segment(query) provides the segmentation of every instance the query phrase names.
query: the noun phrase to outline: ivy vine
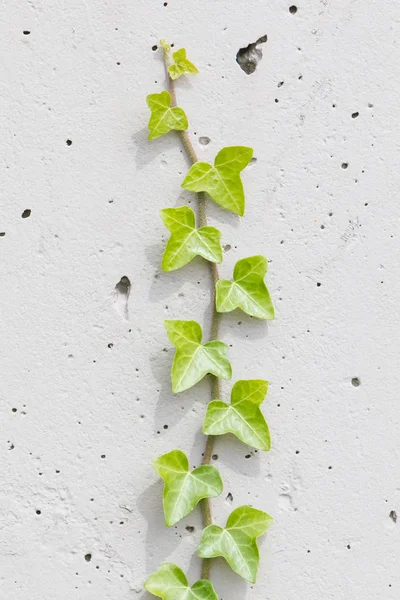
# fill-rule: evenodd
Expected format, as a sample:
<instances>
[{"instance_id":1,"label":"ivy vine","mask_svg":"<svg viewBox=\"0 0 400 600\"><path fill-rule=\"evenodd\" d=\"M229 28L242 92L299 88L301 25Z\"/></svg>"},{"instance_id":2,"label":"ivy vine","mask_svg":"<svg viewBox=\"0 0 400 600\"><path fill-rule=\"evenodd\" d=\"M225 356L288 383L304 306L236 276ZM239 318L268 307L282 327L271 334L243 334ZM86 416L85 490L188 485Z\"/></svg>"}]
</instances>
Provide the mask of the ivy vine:
<instances>
[{"instance_id":1,"label":"ivy vine","mask_svg":"<svg viewBox=\"0 0 400 600\"><path fill-rule=\"evenodd\" d=\"M164 324L168 337L176 350L171 370L172 391L176 394L186 391L208 375L211 380L211 400L208 404L203 424L203 433L207 436L202 465L190 472L188 458L182 450L175 449L157 458L152 465L164 482L163 507L166 526L171 527L191 512L200 502L204 527L198 548L198 555L202 560L201 579L190 587L183 571L176 565L166 562L145 581L145 590L165 600L217 600L217 595L210 580L210 569L212 557L223 557L234 572L250 582L255 582L259 563L257 538L266 532L272 523L272 517L260 510L246 505L237 508L231 512L224 527L213 523L210 500L222 493L223 485L219 470L210 465L215 437L229 433L235 435L240 441L257 449L268 451L271 447L269 428L260 408L267 394L268 382L264 380L238 380L232 387L230 405L221 400L220 379L230 380L233 375L226 344L218 339L220 314L238 309L255 318L269 320L274 318L274 308L264 280L267 272L267 258L260 256L244 257L235 264L232 281L220 279L217 264L222 263L221 232L207 223L206 208L207 196L227 210L243 216L245 209L245 196L240 173L250 162L254 150L244 146L223 147L217 154L213 165L199 161L187 132L188 121L184 110L177 106L174 81L183 75L198 72L194 64L187 59L185 48L172 53L168 42L161 41L169 89L146 97L150 112L148 140L152 140L173 130L177 131L189 160L192 164L181 186L198 195L198 228L194 211L187 206L162 209L161 217L170 234L162 259L162 268L166 273L183 267L198 255L208 261L213 285L213 307L210 340L203 343L203 334L200 324L193 320L166 320Z\"/></svg>"}]
</instances>

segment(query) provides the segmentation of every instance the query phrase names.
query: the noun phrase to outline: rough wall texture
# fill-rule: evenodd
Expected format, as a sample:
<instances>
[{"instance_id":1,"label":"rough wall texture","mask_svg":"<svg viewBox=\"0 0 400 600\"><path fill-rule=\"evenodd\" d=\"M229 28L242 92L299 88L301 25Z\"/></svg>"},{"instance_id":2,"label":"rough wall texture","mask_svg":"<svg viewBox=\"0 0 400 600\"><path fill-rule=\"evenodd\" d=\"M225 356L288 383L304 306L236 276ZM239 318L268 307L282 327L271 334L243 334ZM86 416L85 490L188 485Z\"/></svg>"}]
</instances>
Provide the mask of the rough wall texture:
<instances>
[{"instance_id":1,"label":"rough wall texture","mask_svg":"<svg viewBox=\"0 0 400 600\"><path fill-rule=\"evenodd\" d=\"M159 208L193 202L195 197L179 188L187 167L175 134L147 143L145 94L163 90L165 80L160 54L151 50L162 36L188 49L201 74L178 84L178 99L189 116L191 134L201 157L209 161L224 144L252 144L257 160L244 172L248 211L242 221L210 204L210 222L222 229L226 253L221 275L228 276L236 259L261 252L270 259L268 282L277 310L277 320L267 326L237 313L223 317L222 338L230 344L235 379L262 377L272 381L264 409L273 435L273 449L268 455L252 452L232 438L217 441L217 461L225 483L224 495L213 502L216 521L223 521L232 508L250 502L275 516L275 526L261 544L262 561L257 586L248 586L218 560L212 570L216 587L222 599L285 600L399 599L400 526L393 511L400 511L400 472L398 391L399 279L398 105L396 87L400 78L398 1L394 0L300 0L295 15L284 0L224 1L167 0L90 1L2 0L1 9L2 84L0 93L2 164L0 231L1 330L0 455L0 597L9 600L144 600L143 581L165 559L179 563L194 581L200 574L195 552L202 526L197 511L172 530L164 529L161 510L161 485L151 467L152 459L177 445L189 454L193 465L199 464L203 443L200 427L208 394L207 381L174 398L170 392L169 371L173 353L163 328L163 318L195 318L207 324L210 298L208 270L200 260L174 274L161 274L160 257L167 233L158 215ZM269 35L256 71L247 76L235 61L237 51L265 34ZM132 282L129 296L116 286L124 275ZM198 143L201 136L211 138L208 146Z\"/></svg>"}]
</instances>

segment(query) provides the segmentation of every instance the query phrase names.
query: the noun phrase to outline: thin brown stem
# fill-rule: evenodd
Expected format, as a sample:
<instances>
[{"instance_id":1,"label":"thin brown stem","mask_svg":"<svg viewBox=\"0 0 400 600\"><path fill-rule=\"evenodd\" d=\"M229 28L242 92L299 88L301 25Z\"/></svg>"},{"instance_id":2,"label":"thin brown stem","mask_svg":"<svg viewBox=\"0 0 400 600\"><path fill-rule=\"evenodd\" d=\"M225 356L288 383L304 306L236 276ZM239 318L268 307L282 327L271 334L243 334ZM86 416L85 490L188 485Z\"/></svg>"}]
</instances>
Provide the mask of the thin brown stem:
<instances>
[{"instance_id":1,"label":"thin brown stem","mask_svg":"<svg viewBox=\"0 0 400 600\"><path fill-rule=\"evenodd\" d=\"M219 273L217 265L208 261L210 271L212 287L212 315L210 337L211 340L218 339L219 325L219 314L216 310L215 294L216 292L216 285L219 279ZM180 139L189 161L193 164L198 161L197 155L187 131L178 131ZM171 106L177 106L175 86L174 81L170 76L168 70L169 54L168 49L163 46L163 53L169 92L171 96ZM205 193L200 192L197 194L198 204L198 219L200 227L207 226L207 221L206 207L207 201ZM214 447L215 436L210 435L206 437L205 451L204 449L202 464L209 465L212 459ZM204 528L212 524L212 516L210 499L206 498L201 501L202 514ZM221 395L220 381L217 377L210 375L211 383L211 399L219 399ZM209 579L210 575L211 559L203 558L201 573L202 579Z\"/></svg>"}]
</instances>

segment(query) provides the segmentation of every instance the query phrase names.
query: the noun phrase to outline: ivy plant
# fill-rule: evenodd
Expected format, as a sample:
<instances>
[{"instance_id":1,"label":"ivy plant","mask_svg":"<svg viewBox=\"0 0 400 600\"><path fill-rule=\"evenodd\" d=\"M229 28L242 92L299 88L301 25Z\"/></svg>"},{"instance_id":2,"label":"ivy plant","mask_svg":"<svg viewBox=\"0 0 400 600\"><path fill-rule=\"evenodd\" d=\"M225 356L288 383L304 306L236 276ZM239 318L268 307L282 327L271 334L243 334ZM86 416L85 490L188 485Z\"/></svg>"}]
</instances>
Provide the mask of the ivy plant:
<instances>
[{"instance_id":1,"label":"ivy plant","mask_svg":"<svg viewBox=\"0 0 400 600\"><path fill-rule=\"evenodd\" d=\"M244 443L257 449L269 451L271 447L270 432L264 417L259 407L263 401L268 389L268 382L263 380L242 380L235 383L232 389L230 406L219 400L215 400L209 403L203 425L203 433L207 435L220 435L231 433Z\"/></svg>"},{"instance_id":2,"label":"ivy plant","mask_svg":"<svg viewBox=\"0 0 400 600\"><path fill-rule=\"evenodd\" d=\"M270 431L260 407L266 396L269 383L263 379L238 380L232 387L230 405L223 400L221 381L232 379L232 367L228 357L228 345L219 339L220 314L240 309L252 317L269 320L274 318L274 308L265 282L268 260L260 255L241 258L234 267L232 279L220 279L217 265L222 263L221 232L207 223L207 203L209 198L225 209L243 217L245 210L245 195L241 174L253 156L252 148L241 145L224 147L216 155L213 164L199 161L188 134L188 120L183 109L177 106L175 81L181 77L199 72L188 58L184 47L171 53L169 44L163 39L161 43L169 89L146 96L150 114L148 139L153 140L172 131L177 132L191 166L183 180L182 187L197 194L197 224L195 211L188 206L163 208L161 218L170 234L160 261L164 273L180 269L198 255L208 263L212 282L212 313L209 341L203 342L202 326L195 320L172 319L164 321L166 333L175 350L171 368L172 393L181 394L207 376L211 383L211 400L206 408L202 430L205 436L205 447L201 465L190 471L188 458L183 448L173 449L153 460L154 469L164 482L162 502L166 526L170 528L201 505L204 527L198 545L198 556L202 559L201 578L191 586L180 566L165 562L146 581L145 590L164 600L217 600L218 596L210 580L211 559L222 556L234 571L248 581L255 583L259 562L257 540L272 525L272 517L262 510L245 505L234 509L223 528L213 522L210 499L222 494L223 484L219 471L210 464L216 436L234 434L239 442L267 452L271 447Z\"/></svg>"},{"instance_id":3,"label":"ivy plant","mask_svg":"<svg viewBox=\"0 0 400 600\"><path fill-rule=\"evenodd\" d=\"M224 557L234 571L250 582L255 583L259 560L259 553L256 539L268 530L272 522L272 518L264 512L246 505L237 508L229 515L225 529L215 525L210 525L204 529L202 535L198 549L198 555L203 558Z\"/></svg>"},{"instance_id":4,"label":"ivy plant","mask_svg":"<svg viewBox=\"0 0 400 600\"><path fill-rule=\"evenodd\" d=\"M190 472L187 456L181 450L174 450L157 458L153 463L154 468L164 481L163 507L166 525L170 527L176 523L192 511L201 499L206 498L215 497L220 494L223 488L222 480L218 471L215 467L208 465L203 465Z\"/></svg>"},{"instance_id":5,"label":"ivy plant","mask_svg":"<svg viewBox=\"0 0 400 600\"><path fill-rule=\"evenodd\" d=\"M233 277L233 281L225 280L219 280L216 285L216 306L218 312L229 312L237 308L241 309L249 315L262 319L274 319L274 310L268 290L263 280L267 271L267 261L265 257L261 256L252 256L238 261L234 268Z\"/></svg>"},{"instance_id":6,"label":"ivy plant","mask_svg":"<svg viewBox=\"0 0 400 600\"><path fill-rule=\"evenodd\" d=\"M253 149L241 146L224 147L219 151L215 158L213 166L205 162L195 162L190 169L183 182L182 187L193 192L207 192L210 197L218 204L227 209L241 216L244 214L245 204L245 199L243 185L241 180L240 173L249 163L253 155Z\"/></svg>"},{"instance_id":7,"label":"ivy plant","mask_svg":"<svg viewBox=\"0 0 400 600\"><path fill-rule=\"evenodd\" d=\"M198 580L191 588L188 584L185 574L179 567L172 563L165 563L160 566L157 572L150 576L145 583L145 589L152 594L165 600L219 600L210 581L206 580Z\"/></svg>"},{"instance_id":8,"label":"ivy plant","mask_svg":"<svg viewBox=\"0 0 400 600\"><path fill-rule=\"evenodd\" d=\"M167 272L177 269L185 265L193 259L197 254L208 260L217 263L222 263L222 250L220 242L221 236L220 231L213 227L206 226L196 229L196 220L194 211L190 208L185 206L178 208L169 208L161 210L161 217L165 225L171 233L162 258L162 269Z\"/></svg>"},{"instance_id":9,"label":"ivy plant","mask_svg":"<svg viewBox=\"0 0 400 600\"><path fill-rule=\"evenodd\" d=\"M231 364L226 357L228 350L227 344L217 340L210 341L202 346L202 330L199 324L194 321L172 320L165 320L164 325L171 343L176 347L176 351L171 371L172 391L176 393L183 391L193 386L209 373L221 379L230 379L232 375Z\"/></svg>"}]
</instances>

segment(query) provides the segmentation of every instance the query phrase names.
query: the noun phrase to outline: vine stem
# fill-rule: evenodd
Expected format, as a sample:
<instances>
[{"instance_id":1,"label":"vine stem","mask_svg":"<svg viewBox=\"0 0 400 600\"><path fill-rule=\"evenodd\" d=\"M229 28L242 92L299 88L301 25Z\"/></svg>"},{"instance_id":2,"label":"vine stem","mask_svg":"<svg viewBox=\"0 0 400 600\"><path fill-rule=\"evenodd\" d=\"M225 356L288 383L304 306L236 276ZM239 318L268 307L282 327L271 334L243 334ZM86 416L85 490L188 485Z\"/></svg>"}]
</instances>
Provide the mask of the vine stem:
<instances>
[{"instance_id":1,"label":"vine stem","mask_svg":"<svg viewBox=\"0 0 400 600\"><path fill-rule=\"evenodd\" d=\"M212 314L211 323L210 340L218 339L219 325L219 314L216 310L215 293L216 295L216 285L219 279L219 273L217 265L211 262L208 262L211 277L212 287ZM171 107L177 107L175 84L168 71L169 59L169 45L162 44L163 55L169 92L171 97ZM198 157L187 131L177 131L186 154L191 164L198 162ZM207 226L207 217L206 208L207 200L204 192L197 193L198 205L198 219L200 227ZM214 448L215 436L209 435L206 440L202 463L204 465L209 465L212 458ZM212 516L210 499L206 498L201 501L202 516L204 528L212 524ZM211 374L211 399L220 399L221 395L221 388L219 379ZM210 579L210 575L211 559L205 557L202 561L201 575L202 579Z\"/></svg>"}]
</instances>

